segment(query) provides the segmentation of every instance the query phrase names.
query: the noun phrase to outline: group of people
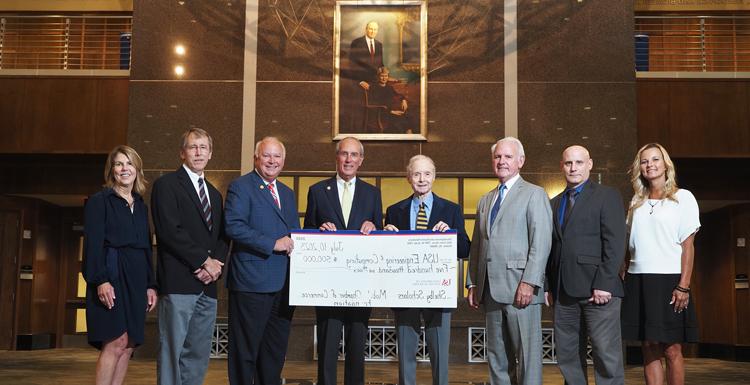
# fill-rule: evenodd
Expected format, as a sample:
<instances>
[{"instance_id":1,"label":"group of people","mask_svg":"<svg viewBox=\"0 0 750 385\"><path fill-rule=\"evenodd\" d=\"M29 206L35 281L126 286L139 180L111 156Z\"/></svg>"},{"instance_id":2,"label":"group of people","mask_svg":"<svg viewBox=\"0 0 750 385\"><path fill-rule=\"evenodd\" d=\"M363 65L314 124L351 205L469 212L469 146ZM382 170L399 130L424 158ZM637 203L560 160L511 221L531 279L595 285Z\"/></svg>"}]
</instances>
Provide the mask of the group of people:
<instances>
[{"instance_id":1,"label":"group of people","mask_svg":"<svg viewBox=\"0 0 750 385\"><path fill-rule=\"evenodd\" d=\"M665 382L660 359L666 358L669 385L684 383L681 343L697 341L696 314L689 302L694 237L700 226L697 203L691 193L676 186L674 165L663 147L654 143L641 147L630 170L635 194L626 212L619 192L590 179L593 161L585 147L574 145L564 150L560 165L568 187L550 201L542 188L525 181L519 174L526 160L522 143L514 137L502 138L491 147L491 160L499 184L479 200L472 242L467 236L461 207L432 192L437 167L427 155L413 155L406 167L406 178L414 193L387 209L384 221L380 190L356 176L365 156L363 143L349 136L336 144L336 175L309 187L303 228L323 231L356 230L366 235L373 231L428 230L457 232L457 258L470 258L466 280L468 304L485 312L487 355L491 384L542 384L541 304L553 305L558 364L567 384L587 384L586 341L591 339L596 384L624 384L621 339L642 341L645 377L650 385ZM85 251L84 274L87 281L87 315L89 343L102 350L97 365L97 384L122 384L133 349L143 343L145 314L158 306L159 344L157 367L159 384L202 384L207 367L216 312L216 281L224 275L229 293L228 377L231 384L280 384L294 309L289 303L289 257L294 258L292 231L300 228L294 191L277 179L284 167L286 149L279 139L267 136L255 144L253 171L230 182L225 203L220 193L205 178L204 170L212 155L212 137L202 129L192 128L183 134L180 153L183 165L153 182L151 212L157 243L157 274L153 274L147 209L141 196L145 189L142 160L132 148L120 145L111 151L105 167L105 189L89 198L85 207ZM345 351L344 384L361 385L365 382L364 351L371 309L356 307L316 307L318 385L336 385L339 342L343 332ZM393 309L398 338L399 384L416 384L416 350L423 322L434 384L448 385L451 309ZM624 263L626 243L630 250L630 263Z\"/></svg>"}]
</instances>

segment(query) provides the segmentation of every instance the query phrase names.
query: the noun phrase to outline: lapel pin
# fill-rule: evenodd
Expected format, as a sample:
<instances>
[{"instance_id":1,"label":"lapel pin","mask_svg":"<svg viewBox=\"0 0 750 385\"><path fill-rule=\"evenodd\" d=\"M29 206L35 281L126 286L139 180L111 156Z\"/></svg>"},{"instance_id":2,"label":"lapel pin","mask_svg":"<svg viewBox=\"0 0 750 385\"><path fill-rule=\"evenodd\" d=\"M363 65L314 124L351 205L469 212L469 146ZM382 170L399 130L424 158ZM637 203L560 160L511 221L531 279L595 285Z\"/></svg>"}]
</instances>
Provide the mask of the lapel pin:
<instances>
[{"instance_id":1,"label":"lapel pin","mask_svg":"<svg viewBox=\"0 0 750 385\"><path fill-rule=\"evenodd\" d=\"M331 190L331 187L329 186L326 187L327 190Z\"/></svg>"},{"instance_id":2,"label":"lapel pin","mask_svg":"<svg viewBox=\"0 0 750 385\"><path fill-rule=\"evenodd\" d=\"M262 191L265 187L264 185L259 185L259 187Z\"/></svg>"}]
</instances>

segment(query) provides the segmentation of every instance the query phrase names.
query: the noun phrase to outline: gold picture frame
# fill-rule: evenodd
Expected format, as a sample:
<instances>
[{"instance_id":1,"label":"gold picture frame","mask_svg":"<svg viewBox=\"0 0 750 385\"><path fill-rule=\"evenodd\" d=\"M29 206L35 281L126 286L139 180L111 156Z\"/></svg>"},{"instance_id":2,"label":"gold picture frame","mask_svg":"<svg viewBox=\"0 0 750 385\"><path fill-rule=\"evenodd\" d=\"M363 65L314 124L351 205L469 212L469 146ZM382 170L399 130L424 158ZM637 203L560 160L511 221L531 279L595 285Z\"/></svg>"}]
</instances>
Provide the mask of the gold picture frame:
<instances>
[{"instance_id":1,"label":"gold picture frame","mask_svg":"<svg viewBox=\"0 0 750 385\"><path fill-rule=\"evenodd\" d=\"M343 0L336 2L334 20L333 139L338 140L350 136L365 140L427 141L427 3L423 0L373 1Z\"/></svg>"}]
</instances>

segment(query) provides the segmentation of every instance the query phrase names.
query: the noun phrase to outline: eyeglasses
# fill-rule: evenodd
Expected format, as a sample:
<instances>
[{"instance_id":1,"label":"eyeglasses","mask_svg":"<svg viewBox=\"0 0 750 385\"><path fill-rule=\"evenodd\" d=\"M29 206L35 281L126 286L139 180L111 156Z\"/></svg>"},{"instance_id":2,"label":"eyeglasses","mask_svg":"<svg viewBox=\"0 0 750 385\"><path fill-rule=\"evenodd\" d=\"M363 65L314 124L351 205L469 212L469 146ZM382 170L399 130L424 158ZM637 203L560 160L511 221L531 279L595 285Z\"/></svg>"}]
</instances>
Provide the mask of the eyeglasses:
<instances>
[{"instance_id":1,"label":"eyeglasses","mask_svg":"<svg viewBox=\"0 0 750 385\"><path fill-rule=\"evenodd\" d=\"M209 150L209 146L205 145L197 145L193 144L185 147L187 151L194 151L198 150L201 152L208 152Z\"/></svg>"}]
</instances>

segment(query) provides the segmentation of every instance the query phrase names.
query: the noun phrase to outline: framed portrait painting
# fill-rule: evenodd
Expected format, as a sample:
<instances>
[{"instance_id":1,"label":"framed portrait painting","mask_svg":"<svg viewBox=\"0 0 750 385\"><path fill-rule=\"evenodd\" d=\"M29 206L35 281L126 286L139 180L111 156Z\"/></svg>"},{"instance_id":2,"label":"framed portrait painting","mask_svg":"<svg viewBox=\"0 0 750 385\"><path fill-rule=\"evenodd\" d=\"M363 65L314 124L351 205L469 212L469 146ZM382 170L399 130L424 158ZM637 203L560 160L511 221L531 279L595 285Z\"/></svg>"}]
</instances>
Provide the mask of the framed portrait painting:
<instances>
[{"instance_id":1,"label":"framed portrait painting","mask_svg":"<svg viewBox=\"0 0 750 385\"><path fill-rule=\"evenodd\" d=\"M350 136L365 140L427 140L426 106L427 1L394 1L337 1L334 18L334 74L333 135L335 140Z\"/></svg>"}]
</instances>

